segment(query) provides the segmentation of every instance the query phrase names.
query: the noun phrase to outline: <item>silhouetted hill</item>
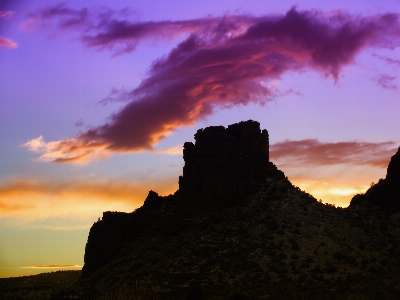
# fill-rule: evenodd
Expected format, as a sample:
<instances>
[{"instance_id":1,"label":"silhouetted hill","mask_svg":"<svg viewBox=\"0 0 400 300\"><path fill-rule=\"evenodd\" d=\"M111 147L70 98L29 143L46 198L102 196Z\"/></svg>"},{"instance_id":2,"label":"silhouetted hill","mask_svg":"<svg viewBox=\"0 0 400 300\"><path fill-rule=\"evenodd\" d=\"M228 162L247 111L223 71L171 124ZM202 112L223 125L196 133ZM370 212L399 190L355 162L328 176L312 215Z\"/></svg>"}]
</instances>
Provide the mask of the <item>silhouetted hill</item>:
<instances>
[{"instance_id":1,"label":"silhouetted hill","mask_svg":"<svg viewBox=\"0 0 400 300\"><path fill-rule=\"evenodd\" d=\"M266 178L274 178L285 180L284 174L275 167L269 160L269 136L266 130L261 130L258 122L250 120L231 125L226 128L222 126L215 126L198 130L195 136L196 144L185 142L183 151L185 163L183 174L179 179L179 190L173 195L166 197L160 197L156 192L150 191L142 207L132 213L110 212L105 212L101 221L95 223L91 228L85 252L85 264L83 270L84 276L111 262L114 256L124 244L130 243L142 236L147 234L148 230L160 227L160 232L165 232L171 236L179 234L188 229L186 220L212 212L219 212L236 205L243 204L247 196L259 190L264 186Z\"/></svg>"},{"instance_id":2,"label":"silhouetted hill","mask_svg":"<svg viewBox=\"0 0 400 300\"><path fill-rule=\"evenodd\" d=\"M26 276L7 278L0 278L0 299L5 300L24 300L33 299L37 300L46 299L51 299L51 296L67 289L81 277L81 271L70 271L59 271L39 274L37 275Z\"/></svg>"},{"instance_id":3,"label":"silhouetted hill","mask_svg":"<svg viewBox=\"0 0 400 300\"><path fill-rule=\"evenodd\" d=\"M400 146L398 152L392 157L387 169L387 174L385 179L380 179L378 183L372 186L363 194L359 194L353 197L350 204L350 208L366 209L371 208L377 208L381 209L390 214L400 212Z\"/></svg>"},{"instance_id":4,"label":"silhouetted hill","mask_svg":"<svg viewBox=\"0 0 400 300\"><path fill-rule=\"evenodd\" d=\"M259 123L250 120L225 127L220 126L201 129L195 135L196 143L185 143L183 176L179 180L179 191L164 198L151 190L142 207L131 213L105 212L102 219L91 227L85 252L85 265L82 271L83 276L70 292L97 299L400 299L400 216L398 208L399 199L400 153L393 156L388 168L387 176L363 195L356 195L348 209L339 208L319 202L311 195L292 185L288 178L269 161L268 131L260 131Z\"/></svg>"}]
</instances>

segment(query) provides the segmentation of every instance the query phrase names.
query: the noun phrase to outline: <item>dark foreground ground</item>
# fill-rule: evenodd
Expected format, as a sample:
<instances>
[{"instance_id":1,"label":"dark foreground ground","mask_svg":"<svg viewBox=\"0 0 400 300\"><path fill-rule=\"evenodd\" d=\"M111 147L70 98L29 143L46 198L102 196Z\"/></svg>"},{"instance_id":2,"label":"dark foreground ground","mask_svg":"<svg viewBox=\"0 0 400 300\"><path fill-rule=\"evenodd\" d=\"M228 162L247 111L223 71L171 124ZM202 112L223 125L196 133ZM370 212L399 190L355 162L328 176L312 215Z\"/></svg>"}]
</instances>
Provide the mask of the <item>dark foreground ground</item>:
<instances>
[{"instance_id":1,"label":"dark foreground ground","mask_svg":"<svg viewBox=\"0 0 400 300\"><path fill-rule=\"evenodd\" d=\"M0 278L0 299L5 300L39 299L51 299L51 295L63 290L67 289L79 279L81 275L81 271L57 271L55 272L38 274L38 275L27 276L8 278Z\"/></svg>"}]
</instances>

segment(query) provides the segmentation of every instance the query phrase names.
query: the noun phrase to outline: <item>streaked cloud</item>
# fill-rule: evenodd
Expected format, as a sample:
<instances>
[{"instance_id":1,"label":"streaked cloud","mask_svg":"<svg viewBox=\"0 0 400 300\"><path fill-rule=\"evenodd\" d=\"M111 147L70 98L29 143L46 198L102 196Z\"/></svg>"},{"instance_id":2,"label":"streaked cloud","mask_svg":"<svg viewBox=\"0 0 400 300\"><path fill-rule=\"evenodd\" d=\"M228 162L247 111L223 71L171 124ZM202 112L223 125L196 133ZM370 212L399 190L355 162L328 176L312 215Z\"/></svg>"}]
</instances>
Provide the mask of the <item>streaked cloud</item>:
<instances>
[{"instance_id":1,"label":"streaked cloud","mask_svg":"<svg viewBox=\"0 0 400 300\"><path fill-rule=\"evenodd\" d=\"M7 38L1 37L0 35L0 47L17 48L17 43Z\"/></svg>"},{"instance_id":2,"label":"streaked cloud","mask_svg":"<svg viewBox=\"0 0 400 300\"><path fill-rule=\"evenodd\" d=\"M69 221L63 225L61 220L75 220L73 226L83 227L89 221L85 227L90 227L92 220L102 216L102 212L109 210L130 212L141 206L150 190L155 190L162 195L167 195L175 192L177 188L177 179L155 179L151 182L143 182L134 184L109 181L98 181L94 182L85 180L57 181L16 180L0 184L0 217L2 221L2 227L8 224L17 225L13 220L18 220L18 226L23 227L25 223L35 227L53 229L69 229L71 225Z\"/></svg>"},{"instance_id":3,"label":"streaked cloud","mask_svg":"<svg viewBox=\"0 0 400 300\"><path fill-rule=\"evenodd\" d=\"M140 22L128 19L132 16L132 11L127 8L117 11L106 8L95 10L86 8L80 9L74 9L69 7L64 2L53 6L49 6L38 11L30 13L28 21L25 22L23 27L27 29L34 29L40 26L51 27L64 31L79 31L79 39L85 46L95 48L101 50L105 49L112 50L115 55L127 53L134 51L137 45L144 40L169 40L179 35L195 31L217 22L222 18L209 18L179 21Z\"/></svg>"},{"instance_id":4,"label":"streaked cloud","mask_svg":"<svg viewBox=\"0 0 400 300\"><path fill-rule=\"evenodd\" d=\"M382 60L386 61L386 62L395 66L400 67L400 59L395 59L390 57L378 55L377 54L373 54L373 56L377 57Z\"/></svg>"},{"instance_id":5,"label":"streaked cloud","mask_svg":"<svg viewBox=\"0 0 400 300\"><path fill-rule=\"evenodd\" d=\"M8 18L14 15L15 12L13 11L8 10L6 11L1 11L0 9L0 18Z\"/></svg>"},{"instance_id":6,"label":"streaked cloud","mask_svg":"<svg viewBox=\"0 0 400 300\"><path fill-rule=\"evenodd\" d=\"M396 78L398 77L388 75L386 74L382 74L379 76L374 78L374 81L379 84L382 88L393 90L398 90L398 86L396 84Z\"/></svg>"},{"instance_id":7,"label":"streaked cloud","mask_svg":"<svg viewBox=\"0 0 400 300\"><path fill-rule=\"evenodd\" d=\"M76 163L85 164L95 158L102 157L106 157L110 154L105 150L107 148L107 144L101 143L97 143L96 141L77 144L77 140L73 139L68 139L60 141L50 142L45 142L43 136L39 136L38 138L33 139L22 145L31 151L39 153L43 153L38 159L42 161L51 161L59 163Z\"/></svg>"},{"instance_id":8,"label":"streaked cloud","mask_svg":"<svg viewBox=\"0 0 400 300\"><path fill-rule=\"evenodd\" d=\"M147 38L179 33L184 29L190 32L190 36L180 43L167 55L153 62L146 78L133 90L114 90L104 101L119 101L124 105L118 112L114 113L106 123L79 133L76 137L42 144L42 160L64 163L71 162L87 162L96 157L106 157L114 152L128 152L151 151L158 142L182 126L190 126L214 113L215 109L255 103L262 105L282 94L270 84L286 73L313 70L337 81L342 68L353 62L357 54L365 48L395 48L399 46L400 23L398 14L384 14L367 17L354 16L341 12L326 14L315 11L299 11L293 8L284 15L270 15L259 17L248 15L227 16L219 18L199 19L179 22L175 21L137 23L130 21L122 14L108 13L91 17L87 10L72 10L64 5L59 5L36 14L42 19L55 19L60 30L76 30L82 34L83 45L100 49L110 49L123 40L125 44L123 53L132 51L139 40ZM24 145L30 150L30 144L38 142L34 139ZM87 25L96 32L88 34Z\"/></svg>"},{"instance_id":9,"label":"streaked cloud","mask_svg":"<svg viewBox=\"0 0 400 300\"><path fill-rule=\"evenodd\" d=\"M379 143L364 142L360 141L347 142L327 143L321 142L316 139L308 139L295 141L288 140L276 143L270 146L270 156L272 160L283 167L286 166L328 166L341 164L352 165L367 165L377 167L386 168L392 155L396 152L398 146L395 142L391 141Z\"/></svg>"},{"instance_id":10,"label":"streaked cloud","mask_svg":"<svg viewBox=\"0 0 400 300\"><path fill-rule=\"evenodd\" d=\"M168 148L162 150L154 151L157 153L173 155L183 155L183 146L181 145L177 146L176 146Z\"/></svg>"},{"instance_id":11,"label":"streaked cloud","mask_svg":"<svg viewBox=\"0 0 400 300\"><path fill-rule=\"evenodd\" d=\"M17 48L18 46L16 42L8 38L1 36L0 37L0 48L2 47L13 48ZM11 18L14 14L15 12L11 10L0 10L0 21L5 19ZM2 26L1 22L0 24L0 28ZM6 4L5 6L7 6Z\"/></svg>"},{"instance_id":12,"label":"streaked cloud","mask_svg":"<svg viewBox=\"0 0 400 300\"><path fill-rule=\"evenodd\" d=\"M76 268L80 269L83 267L79 265L65 264L49 264L47 265L29 266L22 267L20 268L29 269L54 269L52 268L59 269L65 269Z\"/></svg>"}]
</instances>

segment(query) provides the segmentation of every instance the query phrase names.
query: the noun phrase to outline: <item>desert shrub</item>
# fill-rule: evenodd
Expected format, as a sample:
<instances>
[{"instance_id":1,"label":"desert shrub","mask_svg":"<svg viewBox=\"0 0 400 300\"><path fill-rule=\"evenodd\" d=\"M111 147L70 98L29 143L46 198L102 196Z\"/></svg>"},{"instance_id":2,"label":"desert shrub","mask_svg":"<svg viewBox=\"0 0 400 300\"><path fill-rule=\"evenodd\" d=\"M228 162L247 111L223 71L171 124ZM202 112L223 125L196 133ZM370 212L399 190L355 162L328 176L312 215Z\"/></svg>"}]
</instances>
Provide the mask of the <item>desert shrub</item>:
<instances>
[{"instance_id":1,"label":"desert shrub","mask_svg":"<svg viewBox=\"0 0 400 300\"><path fill-rule=\"evenodd\" d=\"M297 253L293 253L292 255L291 253L291 259L295 259L295 260L299 259L299 255Z\"/></svg>"},{"instance_id":2,"label":"desert shrub","mask_svg":"<svg viewBox=\"0 0 400 300\"><path fill-rule=\"evenodd\" d=\"M318 264L312 268L311 271L311 272L316 273L323 273L323 271L320 265Z\"/></svg>"},{"instance_id":3,"label":"desert shrub","mask_svg":"<svg viewBox=\"0 0 400 300\"><path fill-rule=\"evenodd\" d=\"M286 253L282 252L280 252L278 256L280 259L286 259L287 257Z\"/></svg>"},{"instance_id":4,"label":"desert shrub","mask_svg":"<svg viewBox=\"0 0 400 300\"><path fill-rule=\"evenodd\" d=\"M279 229L279 224L276 220L272 219L273 220L269 220L266 225L268 230L274 231L278 229Z\"/></svg>"},{"instance_id":5,"label":"desert shrub","mask_svg":"<svg viewBox=\"0 0 400 300\"><path fill-rule=\"evenodd\" d=\"M249 300L252 299L247 296L239 292L234 294L228 299L231 300Z\"/></svg>"},{"instance_id":6,"label":"desert shrub","mask_svg":"<svg viewBox=\"0 0 400 300\"><path fill-rule=\"evenodd\" d=\"M290 239L289 242L293 251L294 249L295 251L300 250L300 247L298 243L295 239Z\"/></svg>"},{"instance_id":7,"label":"desert shrub","mask_svg":"<svg viewBox=\"0 0 400 300\"><path fill-rule=\"evenodd\" d=\"M338 269L336 265L335 265L331 262L327 262L325 266L325 268L324 268L327 273L334 273L338 271Z\"/></svg>"},{"instance_id":8,"label":"desert shrub","mask_svg":"<svg viewBox=\"0 0 400 300\"><path fill-rule=\"evenodd\" d=\"M358 248L361 250L365 250L365 245L361 240L358 244Z\"/></svg>"},{"instance_id":9,"label":"desert shrub","mask_svg":"<svg viewBox=\"0 0 400 300\"><path fill-rule=\"evenodd\" d=\"M298 273L298 269L296 263L293 261L292 261L289 263L292 273L296 274Z\"/></svg>"},{"instance_id":10,"label":"desert shrub","mask_svg":"<svg viewBox=\"0 0 400 300\"><path fill-rule=\"evenodd\" d=\"M350 265L357 266L358 264L357 260L354 256L350 255L349 257L348 255L345 261L346 263Z\"/></svg>"},{"instance_id":11,"label":"desert shrub","mask_svg":"<svg viewBox=\"0 0 400 300\"><path fill-rule=\"evenodd\" d=\"M314 259L309 256L307 256L305 260L305 261L309 263L313 263L314 261Z\"/></svg>"},{"instance_id":12,"label":"desert shrub","mask_svg":"<svg viewBox=\"0 0 400 300\"><path fill-rule=\"evenodd\" d=\"M200 300L205 299L204 293L202 288L200 287L194 287L186 299L189 300Z\"/></svg>"},{"instance_id":13,"label":"desert shrub","mask_svg":"<svg viewBox=\"0 0 400 300\"><path fill-rule=\"evenodd\" d=\"M279 229L275 232L280 235L284 235L285 233L283 229L281 229L283 228Z\"/></svg>"},{"instance_id":14,"label":"desert shrub","mask_svg":"<svg viewBox=\"0 0 400 300\"><path fill-rule=\"evenodd\" d=\"M297 235L301 233L299 229L297 228L296 228L292 231L294 235L295 233Z\"/></svg>"},{"instance_id":15,"label":"desert shrub","mask_svg":"<svg viewBox=\"0 0 400 300\"><path fill-rule=\"evenodd\" d=\"M159 299L158 294L157 296L158 290L148 282L142 282L137 286L136 283L128 284L124 284L111 290L106 286L98 286L97 288L98 292L98 296L93 299L96 300L154 300Z\"/></svg>"},{"instance_id":16,"label":"desert shrub","mask_svg":"<svg viewBox=\"0 0 400 300\"><path fill-rule=\"evenodd\" d=\"M306 261L302 261L300 265L301 268L309 268L310 263Z\"/></svg>"},{"instance_id":17,"label":"desert shrub","mask_svg":"<svg viewBox=\"0 0 400 300\"><path fill-rule=\"evenodd\" d=\"M337 251L333 254L333 258L337 259L338 260L346 259L347 258L347 254L340 252L342 251Z\"/></svg>"}]
</instances>

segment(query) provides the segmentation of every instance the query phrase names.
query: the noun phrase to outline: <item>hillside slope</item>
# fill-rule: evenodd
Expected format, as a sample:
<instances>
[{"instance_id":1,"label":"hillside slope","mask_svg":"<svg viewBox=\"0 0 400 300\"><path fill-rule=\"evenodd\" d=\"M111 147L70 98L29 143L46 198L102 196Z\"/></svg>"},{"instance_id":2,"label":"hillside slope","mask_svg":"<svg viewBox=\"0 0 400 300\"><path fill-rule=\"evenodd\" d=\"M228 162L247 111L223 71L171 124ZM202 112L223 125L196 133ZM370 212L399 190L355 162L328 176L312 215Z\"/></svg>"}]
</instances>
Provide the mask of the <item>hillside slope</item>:
<instances>
[{"instance_id":1,"label":"hillside slope","mask_svg":"<svg viewBox=\"0 0 400 300\"><path fill-rule=\"evenodd\" d=\"M400 292L399 225L398 205L400 201L399 184L400 165L398 161L400 151L392 158L387 177L363 195L357 195L347 210L320 203L310 195L296 187L268 159L268 132L260 130L258 122L248 121L225 127L211 127L197 131L196 144L186 143L184 150L185 166L179 189L174 195L162 197L151 191L141 208L132 213L105 212L102 220L94 224L90 232L86 249L83 276L75 287L75 293L95 295L114 299L124 291L125 299L169 299L397 299Z\"/></svg>"}]
</instances>

